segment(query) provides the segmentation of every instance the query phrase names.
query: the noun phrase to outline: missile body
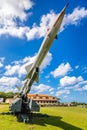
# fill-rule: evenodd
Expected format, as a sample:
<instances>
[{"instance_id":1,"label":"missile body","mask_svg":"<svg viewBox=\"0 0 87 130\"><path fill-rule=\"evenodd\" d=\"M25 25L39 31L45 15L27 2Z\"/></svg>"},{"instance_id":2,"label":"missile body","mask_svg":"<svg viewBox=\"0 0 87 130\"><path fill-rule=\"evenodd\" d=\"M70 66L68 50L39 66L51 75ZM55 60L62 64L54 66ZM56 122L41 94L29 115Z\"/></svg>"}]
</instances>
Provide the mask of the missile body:
<instances>
[{"instance_id":1,"label":"missile body","mask_svg":"<svg viewBox=\"0 0 87 130\"><path fill-rule=\"evenodd\" d=\"M52 29L49 29L48 33L43 41L43 42L38 53L34 66L35 67L39 67L41 64L43 60L50 48L52 44L54 39L56 38L57 34L58 30L59 31L62 21L64 17L65 12L67 7L67 5L66 5L59 15L55 22L51 28Z\"/></svg>"},{"instance_id":2,"label":"missile body","mask_svg":"<svg viewBox=\"0 0 87 130\"><path fill-rule=\"evenodd\" d=\"M68 5L69 4L66 4L62 11L61 11L53 25L49 30L47 34L42 43L37 55L34 63L27 66L24 68L26 69L28 73L26 77L25 78L26 81L27 79L26 84L28 85L23 85L25 86L21 89L25 92L23 93L27 93L29 92L34 81L39 82L39 68L42 62L50 48L52 44L54 39L56 38L57 34L57 33L59 30L63 20L66 9Z\"/></svg>"}]
</instances>

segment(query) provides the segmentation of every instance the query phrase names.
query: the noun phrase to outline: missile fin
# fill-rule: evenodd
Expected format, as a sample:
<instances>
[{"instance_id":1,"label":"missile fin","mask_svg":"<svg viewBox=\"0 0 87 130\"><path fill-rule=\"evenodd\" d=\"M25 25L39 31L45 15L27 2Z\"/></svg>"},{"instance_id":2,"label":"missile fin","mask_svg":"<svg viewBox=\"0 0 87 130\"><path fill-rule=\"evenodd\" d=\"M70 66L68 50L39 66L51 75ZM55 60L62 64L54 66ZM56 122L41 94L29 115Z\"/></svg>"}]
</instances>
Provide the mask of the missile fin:
<instances>
[{"instance_id":1,"label":"missile fin","mask_svg":"<svg viewBox=\"0 0 87 130\"><path fill-rule=\"evenodd\" d=\"M25 66L26 71L29 72L33 64L32 62L32 64Z\"/></svg>"},{"instance_id":2,"label":"missile fin","mask_svg":"<svg viewBox=\"0 0 87 130\"><path fill-rule=\"evenodd\" d=\"M39 73L38 73L35 80L38 84L39 82Z\"/></svg>"},{"instance_id":3,"label":"missile fin","mask_svg":"<svg viewBox=\"0 0 87 130\"><path fill-rule=\"evenodd\" d=\"M58 39L58 35L57 36L56 34L55 39Z\"/></svg>"},{"instance_id":4,"label":"missile fin","mask_svg":"<svg viewBox=\"0 0 87 130\"><path fill-rule=\"evenodd\" d=\"M24 79L24 80L29 79L30 79L33 71L32 69L26 76ZM27 72L28 72L28 71L27 70Z\"/></svg>"},{"instance_id":5,"label":"missile fin","mask_svg":"<svg viewBox=\"0 0 87 130\"><path fill-rule=\"evenodd\" d=\"M20 87L16 85L16 87L18 90L19 91L22 89Z\"/></svg>"}]
</instances>

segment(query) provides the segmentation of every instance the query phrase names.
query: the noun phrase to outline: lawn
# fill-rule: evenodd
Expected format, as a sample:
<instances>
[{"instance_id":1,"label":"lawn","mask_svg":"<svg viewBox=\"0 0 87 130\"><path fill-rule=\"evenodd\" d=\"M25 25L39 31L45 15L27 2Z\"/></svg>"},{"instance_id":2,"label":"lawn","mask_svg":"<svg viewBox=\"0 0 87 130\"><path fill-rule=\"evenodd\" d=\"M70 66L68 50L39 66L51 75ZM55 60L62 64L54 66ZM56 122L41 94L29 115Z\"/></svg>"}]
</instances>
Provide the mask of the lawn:
<instances>
[{"instance_id":1,"label":"lawn","mask_svg":"<svg viewBox=\"0 0 87 130\"><path fill-rule=\"evenodd\" d=\"M47 114L50 116L48 117L40 117L34 116L36 117L32 118L31 122L29 124L25 124L21 122L18 122L16 117L12 115L2 114L0 114L0 130L87 130L87 108L73 107L41 107L41 109L40 113ZM0 113L3 112L7 112L8 110L8 105L0 105Z\"/></svg>"}]
</instances>

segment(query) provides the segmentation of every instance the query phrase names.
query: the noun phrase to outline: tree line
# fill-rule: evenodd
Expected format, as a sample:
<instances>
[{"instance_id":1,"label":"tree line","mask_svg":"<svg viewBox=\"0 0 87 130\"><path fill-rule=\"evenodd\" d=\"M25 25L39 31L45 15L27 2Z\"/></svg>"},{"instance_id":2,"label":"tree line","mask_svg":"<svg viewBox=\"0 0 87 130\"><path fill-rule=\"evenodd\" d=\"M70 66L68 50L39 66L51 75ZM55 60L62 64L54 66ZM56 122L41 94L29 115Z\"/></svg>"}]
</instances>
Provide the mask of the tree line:
<instances>
[{"instance_id":1,"label":"tree line","mask_svg":"<svg viewBox=\"0 0 87 130\"><path fill-rule=\"evenodd\" d=\"M4 102L7 98L12 98L19 93L7 92L0 92L0 98L4 98Z\"/></svg>"},{"instance_id":2,"label":"tree line","mask_svg":"<svg viewBox=\"0 0 87 130\"><path fill-rule=\"evenodd\" d=\"M87 103L82 102L78 102L74 101L70 103L74 105L76 106L79 105L87 105Z\"/></svg>"}]
</instances>

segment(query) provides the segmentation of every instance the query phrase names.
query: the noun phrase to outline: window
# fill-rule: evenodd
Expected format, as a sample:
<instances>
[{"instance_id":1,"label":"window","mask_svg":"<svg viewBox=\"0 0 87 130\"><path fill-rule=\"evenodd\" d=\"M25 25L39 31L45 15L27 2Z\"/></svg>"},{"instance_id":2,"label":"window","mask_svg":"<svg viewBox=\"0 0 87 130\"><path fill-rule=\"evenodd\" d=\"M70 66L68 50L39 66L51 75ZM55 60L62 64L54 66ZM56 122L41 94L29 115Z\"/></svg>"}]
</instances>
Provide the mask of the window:
<instances>
[{"instance_id":1,"label":"window","mask_svg":"<svg viewBox=\"0 0 87 130\"><path fill-rule=\"evenodd\" d=\"M49 97L46 97L46 99L49 99Z\"/></svg>"},{"instance_id":2,"label":"window","mask_svg":"<svg viewBox=\"0 0 87 130\"><path fill-rule=\"evenodd\" d=\"M34 96L34 99L36 99L36 96Z\"/></svg>"},{"instance_id":3,"label":"window","mask_svg":"<svg viewBox=\"0 0 87 130\"><path fill-rule=\"evenodd\" d=\"M40 98L41 99L42 99L41 95Z\"/></svg>"}]
</instances>

